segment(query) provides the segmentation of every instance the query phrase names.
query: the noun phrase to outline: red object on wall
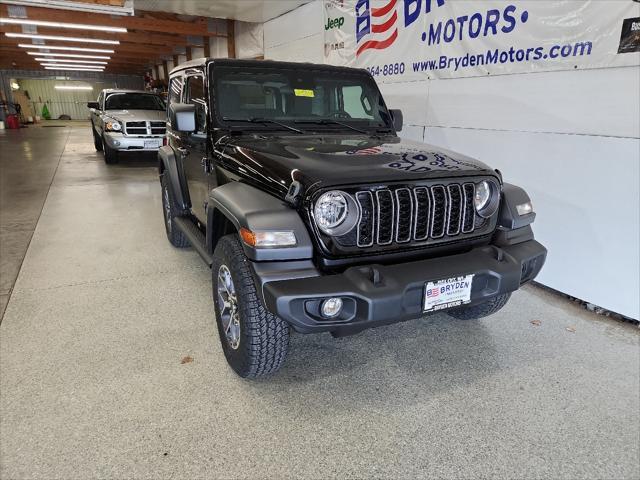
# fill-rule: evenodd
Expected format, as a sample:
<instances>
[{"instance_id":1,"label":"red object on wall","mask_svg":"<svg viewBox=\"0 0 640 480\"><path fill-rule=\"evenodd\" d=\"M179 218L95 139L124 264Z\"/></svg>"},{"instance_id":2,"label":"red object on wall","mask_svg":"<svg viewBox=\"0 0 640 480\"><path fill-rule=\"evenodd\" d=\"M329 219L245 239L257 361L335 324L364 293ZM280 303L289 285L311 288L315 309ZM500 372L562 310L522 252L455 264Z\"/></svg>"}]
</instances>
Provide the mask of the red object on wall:
<instances>
[{"instance_id":1,"label":"red object on wall","mask_svg":"<svg viewBox=\"0 0 640 480\"><path fill-rule=\"evenodd\" d=\"M19 129L20 127L20 123L18 115L14 114L8 114L6 118L6 122L8 130L9 129Z\"/></svg>"}]
</instances>

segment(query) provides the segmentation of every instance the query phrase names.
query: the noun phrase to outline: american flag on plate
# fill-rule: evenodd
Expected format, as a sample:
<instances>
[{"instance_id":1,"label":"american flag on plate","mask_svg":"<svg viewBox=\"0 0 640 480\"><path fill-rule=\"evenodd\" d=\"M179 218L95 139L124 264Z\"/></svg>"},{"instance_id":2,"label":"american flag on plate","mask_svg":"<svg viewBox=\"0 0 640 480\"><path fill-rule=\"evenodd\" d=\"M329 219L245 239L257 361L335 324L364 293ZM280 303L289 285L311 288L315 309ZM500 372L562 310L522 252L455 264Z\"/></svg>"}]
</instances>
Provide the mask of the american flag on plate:
<instances>
[{"instance_id":1,"label":"american flag on plate","mask_svg":"<svg viewBox=\"0 0 640 480\"><path fill-rule=\"evenodd\" d=\"M398 30L397 25L398 19L397 6L397 0L388 0L383 6L372 9L370 5L373 0L358 0L356 7L356 39L357 47L356 56L369 49L384 49L393 44L398 35Z\"/></svg>"},{"instance_id":2,"label":"american flag on plate","mask_svg":"<svg viewBox=\"0 0 640 480\"><path fill-rule=\"evenodd\" d=\"M430 298L437 297L439 294L439 288L431 288L433 289L428 289L426 293L427 295L427 297L432 297Z\"/></svg>"}]
</instances>

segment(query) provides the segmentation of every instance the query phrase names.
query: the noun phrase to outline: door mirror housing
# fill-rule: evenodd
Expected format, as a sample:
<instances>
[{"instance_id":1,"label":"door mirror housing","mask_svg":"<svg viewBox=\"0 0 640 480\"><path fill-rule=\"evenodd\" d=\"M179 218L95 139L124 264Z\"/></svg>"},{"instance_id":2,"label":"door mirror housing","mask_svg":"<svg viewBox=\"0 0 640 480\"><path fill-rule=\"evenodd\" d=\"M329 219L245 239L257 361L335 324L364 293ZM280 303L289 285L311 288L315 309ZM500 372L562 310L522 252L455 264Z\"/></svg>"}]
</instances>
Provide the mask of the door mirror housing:
<instances>
[{"instance_id":1,"label":"door mirror housing","mask_svg":"<svg viewBox=\"0 0 640 480\"><path fill-rule=\"evenodd\" d=\"M169 108L169 119L174 130L181 132L194 132L196 129L195 105L191 104L177 103L172 103Z\"/></svg>"},{"instance_id":2,"label":"door mirror housing","mask_svg":"<svg viewBox=\"0 0 640 480\"><path fill-rule=\"evenodd\" d=\"M401 110L397 109L390 109L389 111L392 117L393 124L394 128L397 132L401 131L403 126L403 115Z\"/></svg>"},{"instance_id":3,"label":"door mirror housing","mask_svg":"<svg viewBox=\"0 0 640 480\"><path fill-rule=\"evenodd\" d=\"M90 109L94 109L98 110L99 108L99 104L97 101L87 102L87 107Z\"/></svg>"}]
</instances>

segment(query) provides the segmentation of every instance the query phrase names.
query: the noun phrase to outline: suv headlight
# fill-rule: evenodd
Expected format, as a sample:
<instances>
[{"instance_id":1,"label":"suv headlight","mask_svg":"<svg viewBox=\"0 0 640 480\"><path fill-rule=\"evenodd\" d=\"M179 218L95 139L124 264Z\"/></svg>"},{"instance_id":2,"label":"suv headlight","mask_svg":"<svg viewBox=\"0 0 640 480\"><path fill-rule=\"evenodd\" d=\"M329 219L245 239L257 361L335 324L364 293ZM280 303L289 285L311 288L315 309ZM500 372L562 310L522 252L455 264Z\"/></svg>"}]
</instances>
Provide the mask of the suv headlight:
<instances>
[{"instance_id":1,"label":"suv headlight","mask_svg":"<svg viewBox=\"0 0 640 480\"><path fill-rule=\"evenodd\" d=\"M483 218L487 218L493 215L496 211L499 205L500 193L498 187L494 182L485 180L480 182L475 185L475 195L474 202L477 213Z\"/></svg>"},{"instance_id":2,"label":"suv headlight","mask_svg":"<svg viewBox=\"0 0 640 480\"><path fill-rule=\"evenodd\" d=\"M328 235L337 236L343 235L348 232L356 225L358 218L358 209L356 203L350 195L344 192L335 190L324 193L320 196L315 203L313 211L315 221L319 229Z\"/></svg>"},{"instance_id":3,"label":"suv headlight","mask_svg":"<svg viewBox=\"0 0 640 480\"><path fill-rule=\"evenodd\" d=\"M116 121L109 121L105 123L105 130L110 131L121 131L122 127L120 123Z\"/></svg>"}]
</instances>

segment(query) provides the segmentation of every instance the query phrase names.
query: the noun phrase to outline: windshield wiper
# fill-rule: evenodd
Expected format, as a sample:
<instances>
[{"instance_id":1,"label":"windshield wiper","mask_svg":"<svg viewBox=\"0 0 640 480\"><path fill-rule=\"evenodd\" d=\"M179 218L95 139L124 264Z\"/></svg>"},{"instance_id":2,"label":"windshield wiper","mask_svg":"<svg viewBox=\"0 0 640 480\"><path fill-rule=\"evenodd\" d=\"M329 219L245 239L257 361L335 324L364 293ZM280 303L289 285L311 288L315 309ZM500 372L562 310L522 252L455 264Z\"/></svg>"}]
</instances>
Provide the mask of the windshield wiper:
<instances>
[{"instance_id":1,"label":"windshield wiper","mask_svg":"<svg viewBox=\"0 0 640 480\"><path fill-rule=\"evenodd\" d=\"M322 125L326 125L333 124L342 126L363 134L368 134L369 132L352 126L346 123L331 119L324 119L320 120L298 120L293 123L306 123Z\"/></svg>"},{"instance_id":2,"label":"windshield wiper","mask_svg":"<svg viewBox=\"0 0 640 480\"><path fill-rule=\"evenodd\" d=\"M235 118L223 117L223 121L238 122L263 123L272 123L280 126L297 133L303 134L305 133L301 130L291 126L271 119L254 117L248 118Z\"/></svg>"}]
</instances>

